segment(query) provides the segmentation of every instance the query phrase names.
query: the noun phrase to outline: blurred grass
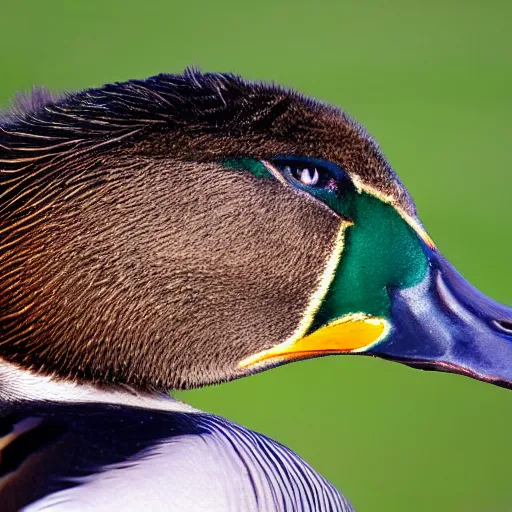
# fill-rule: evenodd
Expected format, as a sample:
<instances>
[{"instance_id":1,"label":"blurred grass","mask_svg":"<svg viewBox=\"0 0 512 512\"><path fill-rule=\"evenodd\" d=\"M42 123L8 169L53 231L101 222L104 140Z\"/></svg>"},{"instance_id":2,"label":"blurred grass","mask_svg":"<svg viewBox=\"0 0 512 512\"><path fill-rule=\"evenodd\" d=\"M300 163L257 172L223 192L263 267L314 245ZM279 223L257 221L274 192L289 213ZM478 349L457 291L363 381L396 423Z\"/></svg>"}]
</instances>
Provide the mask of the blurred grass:
<instances>
[{"instance_id":1,"label":"blurred grass","mask_svg":"<svg viewBox=\"0 0 512 512\"><path fill-rule=\"evenodd\" d=\"M511 138L512 90L510 2L436 1L427 3L399 1L277 2L266 0L245 5L225 0L213 2L132 1L47 2L2 0L0 7L0 106L16 92L41 83L55 90L79 88L167 71L176 72L193 63L206 70L234 71L250 78L274 80L341 106L366 125L375 136L415 198L424 224L445 254L469 280L486 293L503 302L512 303L512 279L510 275L512 209ZM458 376L421 372L387 362L364 358L340 357L302 362L222 386L181 394L182 399L262 432L290 446L346 493L360 512L441 511L509 512L512 508L512 488L509 470L512 453L512 393Z\"/></svg>"}]
</instances>

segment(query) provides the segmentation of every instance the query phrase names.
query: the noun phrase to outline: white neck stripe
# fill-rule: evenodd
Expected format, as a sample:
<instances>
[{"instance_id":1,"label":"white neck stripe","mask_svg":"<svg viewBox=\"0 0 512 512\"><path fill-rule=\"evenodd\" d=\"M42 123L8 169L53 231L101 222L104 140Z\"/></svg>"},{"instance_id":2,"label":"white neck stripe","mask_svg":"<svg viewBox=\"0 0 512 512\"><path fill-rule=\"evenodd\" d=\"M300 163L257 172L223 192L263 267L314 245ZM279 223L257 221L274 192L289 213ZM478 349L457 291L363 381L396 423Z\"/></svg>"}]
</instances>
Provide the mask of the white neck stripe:
<instances>
[{"instance_id":1,"label":"white neck stripe","mask_svg":"<svg viewBox=\"0 0 512 512\"><path fill-rule=\"evenodd\" d=\"M86 384L62 380L49 376L39 375L0 359L0 402L37 401L55 402L71 404L76 403L100 403L122 405L173 412L201 412L196 409L165 394L151 393L140 393L132 390L121 388L102 389L92 384Z\"/></svg>"}]
</instances>

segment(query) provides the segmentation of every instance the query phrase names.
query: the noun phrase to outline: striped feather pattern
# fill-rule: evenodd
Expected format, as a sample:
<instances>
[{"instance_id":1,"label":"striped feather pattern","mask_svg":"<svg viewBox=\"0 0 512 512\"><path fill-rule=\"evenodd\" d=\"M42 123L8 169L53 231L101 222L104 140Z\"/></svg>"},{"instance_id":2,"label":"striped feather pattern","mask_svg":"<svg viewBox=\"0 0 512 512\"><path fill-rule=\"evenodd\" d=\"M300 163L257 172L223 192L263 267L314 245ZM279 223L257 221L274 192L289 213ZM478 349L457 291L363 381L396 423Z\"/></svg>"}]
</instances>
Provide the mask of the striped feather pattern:
<instances>
[{"instance_id":1,"label":"striped feather pattern","mask_svg":"<svg viewBox=\"0 0 512 512\"><path fill-rule=\"evenodd\" d=\"M335 488L292 451L267 437L218 417L199 412L166 411L97 403L71 404L40 402L0 403L0 478L0 500L3 512L22 510L29 512L90 511L99 512L116 510L137 511L146 508L151 511L270 512L332 511L353 512L351 505Z\"/></svg>"},{"instance_id":2,"label":"striped feather pattern","mask_svg":"<svg viewBox=\"0 0 512 512\"><path fill-rule=\"evenodd\" d=\"M353 510L348 501L325 479L311 468L307 463L291 450L267 437L214 416L203 416L201 423L224 447L236 454L244 463L247 469L259 510L284 511L333 511L348 512Z\"/></svg>"}]
</instances>

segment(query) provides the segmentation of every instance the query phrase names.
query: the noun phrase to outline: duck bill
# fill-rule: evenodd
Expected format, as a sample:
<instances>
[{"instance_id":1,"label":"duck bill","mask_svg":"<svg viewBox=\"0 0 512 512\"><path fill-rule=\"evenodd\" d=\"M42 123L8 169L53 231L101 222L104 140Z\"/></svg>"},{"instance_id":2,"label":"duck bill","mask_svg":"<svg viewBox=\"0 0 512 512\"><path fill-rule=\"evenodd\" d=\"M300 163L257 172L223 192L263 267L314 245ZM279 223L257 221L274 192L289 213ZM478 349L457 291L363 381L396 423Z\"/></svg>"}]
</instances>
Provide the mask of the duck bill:
<instances>
[{"instance_id":1,"label":"duck bill","mask_svg":"<svg viewBox=\"0 0 512 512\"><path fill-rule=\"evenodd\" d=\"M512 309L489 299L465 280L448 261L434 250L428 255L430 262L427 277L419 284L411 288L390 291L392 301L391 316L392 329L385 340L370 348L366 353L403 363L418 368L457 373L512 389Z\"/></svg>"}]
</instances>

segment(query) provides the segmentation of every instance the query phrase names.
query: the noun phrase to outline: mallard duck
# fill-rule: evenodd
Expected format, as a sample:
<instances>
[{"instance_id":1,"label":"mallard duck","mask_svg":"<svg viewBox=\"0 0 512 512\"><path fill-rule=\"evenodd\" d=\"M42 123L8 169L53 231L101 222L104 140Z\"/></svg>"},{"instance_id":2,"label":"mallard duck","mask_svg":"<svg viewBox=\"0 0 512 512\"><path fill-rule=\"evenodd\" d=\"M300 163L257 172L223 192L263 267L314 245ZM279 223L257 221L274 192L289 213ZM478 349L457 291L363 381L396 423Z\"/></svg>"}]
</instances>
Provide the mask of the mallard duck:
<instances>
[{"instance_id":1,"label":"mallard duck","mask_svg":"<svg viewBox=\"0 0 512 512\"><path fill-rule=\"evenodd\" d=\"M485 297L465 281L441 255L420 222L413 201L373 138L342 111L276 85L248 82L236 76L187 70L183 75L160 75L53 97L39 91L3 115L0 127L0 456L2 510L237 510L290 511L353 510L347 499L297 455L271 439L175 400L167 391L198 387L239 378L293 361L333 354L357 354L385 358L416 367L455 372L510 388L512 381L512 310Z\"/></svg>"}]
</instances>

